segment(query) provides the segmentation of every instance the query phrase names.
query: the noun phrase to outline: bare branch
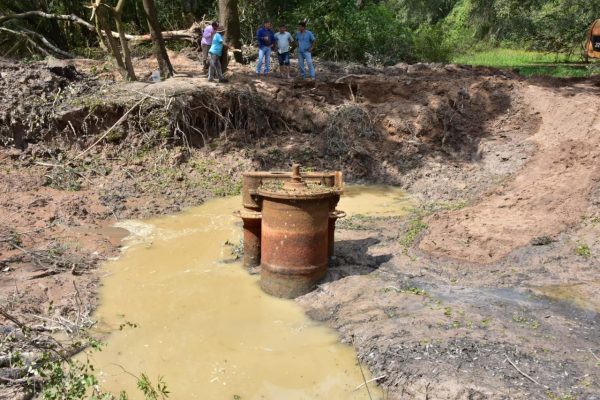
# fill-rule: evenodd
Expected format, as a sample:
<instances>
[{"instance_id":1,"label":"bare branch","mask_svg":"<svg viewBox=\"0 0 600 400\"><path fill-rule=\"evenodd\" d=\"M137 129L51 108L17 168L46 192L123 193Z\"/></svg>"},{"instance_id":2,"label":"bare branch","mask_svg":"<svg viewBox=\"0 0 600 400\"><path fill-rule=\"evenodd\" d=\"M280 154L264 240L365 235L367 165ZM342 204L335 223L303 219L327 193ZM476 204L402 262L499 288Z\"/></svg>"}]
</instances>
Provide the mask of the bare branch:
<instances>
[{"instance_id":1,"label":"bare branch","mask_svg":"<svg viewBox=\"0 0 600 400\"><path fill-rule=\"evenodd\" d=\"M25 32L12 30L4 27L0 27L0 31L4 31L12 34L18 36L22 37L27 40L28 43L38 51L42 53L47 56L50 56L50 53L44 48L35 41L26 33Z\"/></svg>"},{"instance_id":2,"label":"bare branch","mask_svg":"<svg viewBox=\"0 0 600 400\"><path fill-rule=\"evenodd\" d=\"M67 15L53 14L40 11L31 11L22 13L0 16L0 25L10 20L17 19L25 19L33 17L66 21L69 21L80 25L92 32L97 32L97 29L95 25L73 14ZM162 32L164 40L185 40L194 42L200 36L194 30L190 29L186 30L179 30ZM138 35L124 34L125 38L133 44L137 44L152 41L150 34L142 35ZM119 40L119 33L117 32L111 31L111 36Z\"/></svg>"}]
</instances>

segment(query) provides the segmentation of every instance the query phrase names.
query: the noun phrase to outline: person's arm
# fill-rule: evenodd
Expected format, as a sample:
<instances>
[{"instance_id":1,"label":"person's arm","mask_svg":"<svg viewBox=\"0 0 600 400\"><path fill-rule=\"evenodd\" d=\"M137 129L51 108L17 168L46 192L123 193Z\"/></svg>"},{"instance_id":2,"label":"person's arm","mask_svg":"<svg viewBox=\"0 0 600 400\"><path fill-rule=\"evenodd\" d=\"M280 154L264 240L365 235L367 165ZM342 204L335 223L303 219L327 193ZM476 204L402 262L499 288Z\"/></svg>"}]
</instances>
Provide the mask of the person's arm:
<instances>
[{"instance_id":1,"label":"person's arm","mask_svg":"<svg viewBox=\"0 0 600 400\"><path fill-rule=\"evenodd\" d=\"M214 33L214 29L209 29L209 27L208 27L204 29L203 34L203 38L207 39L207 40L211 38L212 37Z\"/></svg>"},{"instance_id":2,"label":"person's arm","mask_svg":"<svg viewBox=\"0 0 600 400\"><path fill-rule=\"evenodd\" d=\"M311 45L309 49L307 50L311 53L316 43L316 39L314 35L311 31L311 35L310 39Z\"/></svg>"},{"instance_id":3,"label":"person's arm","mask_svg":"<svg viewBox=\"0 0 600 400\"><path fill-rule=\"evenodd\" d=\"M262 28L259 28L257 31L256 37L258 44L259 48L261 46L262 42Z\"/></svg>"}]
</instances>

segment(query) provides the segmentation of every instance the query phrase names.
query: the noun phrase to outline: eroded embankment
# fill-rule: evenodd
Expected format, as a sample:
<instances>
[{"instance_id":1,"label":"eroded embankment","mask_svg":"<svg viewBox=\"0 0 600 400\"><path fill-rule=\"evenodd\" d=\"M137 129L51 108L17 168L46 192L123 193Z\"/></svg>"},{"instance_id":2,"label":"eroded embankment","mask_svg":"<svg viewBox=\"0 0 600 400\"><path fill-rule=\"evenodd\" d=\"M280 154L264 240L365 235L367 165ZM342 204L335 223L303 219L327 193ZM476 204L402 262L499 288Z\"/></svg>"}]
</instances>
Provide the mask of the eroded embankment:
<instances>
[{"instance_id":1,"label":"eroded embankment","mask_svg":"<svg viewBox=\"0 0 600 400\"><path fill-rule=\"evenodd\" d=\"M338 237L348 247L332 274L332 282L299 300L310 315L338 329L346 340L354 342L375 376L384 376L380 382L389 387L392 399L432 398L530 399L563 398L592 399L600 392L600 373L598 368L600 309L600 283L597 276L600 265L600 192L598 162L598 90L590 86L554 88L531 85L523 88L523 96L541 120L540 130L532 130L528 143L537 149L515 176L465 202L436 202L426 205L409 219L363 219L343 222ZM507 129L500 135L513 136L515 132ZM516 151L502 157L522 156ZM494 148L490 142L483 142L486 148ZM373 265L369 260L383 260Z\"/></svg>"},{"instance_id":2,"label":"eroded embankment","mask_svg":"<svg viewBox=\"0 0 600 400\"><path fill-rule=\"evenodd\" d=\"M528 161L536 146L526 138L535 133L541 118L526 101L521 82L500 71L436 65L397 66L383 71L321 70L317 84L277 79L262 82L241 70L234 70L231 86L216 86L196 77L177 78L157 84L143 83L125 84L99 80L66 66L1 64L0 88L7 99L0 107L1 171L0 208L0 297L10 315L46 330L39 317L46 319L54 331L74 330L75 325L90 325L98 278L95 263L114 253L121 233L103 228L119 219L167 213L202 202L207 197L237 193L240 172L253 168L282 168L292 161L318 169L343 169L349 181L401 184L417 198L429 203L425 209L462 208L476 195L508 179ZM388 221L370 230L360 231L359 248L343 244L338 277L348 276L348 271L371 272L387 259L400 271L415 276L425 275L434 285L460 278L467 285L498 280L497 272L439 262L417 255L416 262L403 255L419 232L422 222ZM384 371L388 377L380 382L397 394L405 389L427 387L438 377L426 363L415 377L402 386L398 384L404 365L369 349L377 342L369 333L367 341L356 340L361 356L377 371ZM23 350L35 358L37 350L24 340L13 323L3 320L2 338L17 337L7 351ZM10 377L4 393L17 393L27 370L2 362L0 373ZM363 328L372 333L368 318L349 324L351 315L342 313L333 325L349 335ZM340 294L346 286L331 286L331 316L349 305ZM382 253L355 264L353 255L365 253L376 240L384 243ZM407 341L395 319L389 319L397 327L379 337L401 345ZM378 279L341 279L334 283L359 288L366 282L381 285ZM505 285L528 280L515 272L499 278ZM511 269L527 265L528 255L521 257ZM543 257L561 257L561 247L551 247L553 253ZM500 378L497 388L500 393L510 384ZM544 263L556 277L560 268ZM403 282L403 276L389 275L397 283ZM413 326L422 317L411 316ZM405 229L412 240L401 238ZM461 382L473 382L477 374ZM365 310L376 307L367 301ZM381 293L395 294L395 288Z\"/></svg>"}]
</instances>

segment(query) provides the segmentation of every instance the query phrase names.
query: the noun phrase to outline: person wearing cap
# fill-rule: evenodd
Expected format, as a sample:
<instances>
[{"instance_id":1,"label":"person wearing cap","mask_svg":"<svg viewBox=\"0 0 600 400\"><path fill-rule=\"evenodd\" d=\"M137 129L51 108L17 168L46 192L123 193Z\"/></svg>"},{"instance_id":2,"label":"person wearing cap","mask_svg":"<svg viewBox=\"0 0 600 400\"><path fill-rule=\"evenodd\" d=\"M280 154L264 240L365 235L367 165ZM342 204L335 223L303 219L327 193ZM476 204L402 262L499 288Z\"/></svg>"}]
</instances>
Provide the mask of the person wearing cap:
<instances>
[{"instance_id":1,"label":"person wearing cap","mask_svg":"<svg viewBox=\"0 0 600 400\"><path fill-rule=\"evenodd\" d=\"M286 25L282 22L279 27L279 31L274 35L280 69L280 74L282 77L284 72L288 73L287 74L287 78L290 78L290 47L293 39L290 33L286 29Z\"/></svg>"},{"instance_id":2,"label":"person wearing cap","mask_svg":"<svg viewBox=\"0 0 600 400\"><path fill-rule=\"evenodd\" d=\"M264 59L264 76L267 77L270 70L270 59L271 53L275 40L274 34L271 28L271 21L267 18L263 23L263 25L258 30L256 36L259 48L258 59L256 70L256 74L260 77L263 63Z\"/></svg>"},{"instance_id":3,"label":"person wearing cap","mask_svg":"<svg viewBox=\"0 0 600 400\"><path fill-rule=\"evenodd\" d=\"M209 25L205 28L202 35L201 44L202 56L203 72L207 72L209 68L209 63L210 59L209 54L209 50L212 44L213 38L219 26L218 22L214 21L211 25Z\"/></svg>"},{"instance_id":4,"label":"person wearing cap","mask_svg":"<svg viewBox=\"0 0 600 400\"><path fill-rule=\"evenodd\" d=\"M224 42L223 34L225 31L224 27L219 26L216 32L213 37L211 46L209 50L210 59L209 63L210 63L208 75L208 79L210 82L214 81L215 74L216 75L220 83L225 83L229 81L223 75L220 59L223 53L223 49L227 47L227 46Z\"/></svg>"},{"instance_id":5,"label":"person wearing cap","mask_svg":"<svg viewBox=\"0 0 600 400\"><path fill-rule=\"evenodd\" d=\"M315 80L315 71L312 58L312 50L316 42L316 38L311 31L306 30L306 23L303 21L298 24L298 31L295 35L295 39L297 43L297 52L299 69L301 77L306 79L305 60L308 67L310 78Z\"/></svg>"}]
</instances>

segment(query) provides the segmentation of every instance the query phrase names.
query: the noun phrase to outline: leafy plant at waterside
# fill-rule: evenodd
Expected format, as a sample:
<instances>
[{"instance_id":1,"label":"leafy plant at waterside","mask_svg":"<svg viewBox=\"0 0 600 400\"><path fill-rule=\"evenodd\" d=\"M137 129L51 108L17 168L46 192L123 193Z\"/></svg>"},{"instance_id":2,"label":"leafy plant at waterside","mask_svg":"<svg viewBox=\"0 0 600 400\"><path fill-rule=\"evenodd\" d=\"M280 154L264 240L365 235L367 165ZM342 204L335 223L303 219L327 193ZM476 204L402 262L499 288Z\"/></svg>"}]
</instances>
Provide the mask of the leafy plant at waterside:
<instances>
[{"instance_id":1,"label":"leafy plant at waterside","mask_svg":"<svg viewBox=\"0 0 600 400\"><path fill-rule=\"evenodd\" d=\"M92 400L128 400L130 396L123 390L117 395L104 391L100 388L98 379L95 374L95 368L88 358L85 362L72 359L57 359L50 353L44 353L41 358L32 365L29 372L34 378L39 377L43 382L43 388L41 395L44 400L81 400L90 398ZM142 373L140 377L133 375L137 380L137 387L143 393L146 400L166 400L170 395L163 377L159 376L156 385L152 382L146 374ZM96 351L100 351L103 344L90 338L88 344Z\"/></svg>"},{"instance_id":2,"label":"leafy plant at waterside","mask_svg":"<svg viewBox=\"0 0 600 400\"><path fill-rule=\"evenodd\" d=\"M65 332L68 336L63 340L56 339L53 335L54 331L45 327L31 326L21 321L0 306L0 315L17 327L8 329L9 334L0 335L0 357L8 362L7 366L15 377L1 379L3 383L21 387L28 396L36 396L44 400L128 400L128 394L123 391L117 395L101 390L95 368L87 357L84 362L71 357L87 348L100 352L104 344L88 335L86 330L89 326L86 318L81 318L75 323L63 319L61 326L66 326ZM137 380L138 389L144 394L146 400L166 400L170 395L162 376L155 385L145 373L139 377L125 371ZM132 328L137 324L130 324Z\"/></svg>"}]
</instances>

